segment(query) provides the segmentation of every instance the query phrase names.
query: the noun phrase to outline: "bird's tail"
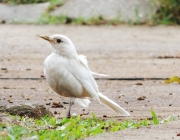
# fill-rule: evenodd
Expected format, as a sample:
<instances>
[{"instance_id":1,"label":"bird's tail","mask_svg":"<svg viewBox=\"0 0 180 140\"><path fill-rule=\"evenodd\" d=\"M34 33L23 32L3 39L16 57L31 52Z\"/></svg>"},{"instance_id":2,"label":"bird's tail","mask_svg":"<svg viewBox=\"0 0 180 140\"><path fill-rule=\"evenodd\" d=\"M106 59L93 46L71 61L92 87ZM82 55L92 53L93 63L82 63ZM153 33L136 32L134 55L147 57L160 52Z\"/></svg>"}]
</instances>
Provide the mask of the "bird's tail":
<instances>
[{"instance_id":1,"label":"bird's tail","mask_svg":"<svg viewBox=\"0 0 180 140\"><path fill-rule=\"evenodd\" d=\"M102 104L106 106L116 112L122 116L130 116L130 114L124 109L118 105L118 104L111 100L107 97L101 93L99 91L98 96L99 94L99 98Z\"/></svg>"}]
</instances>

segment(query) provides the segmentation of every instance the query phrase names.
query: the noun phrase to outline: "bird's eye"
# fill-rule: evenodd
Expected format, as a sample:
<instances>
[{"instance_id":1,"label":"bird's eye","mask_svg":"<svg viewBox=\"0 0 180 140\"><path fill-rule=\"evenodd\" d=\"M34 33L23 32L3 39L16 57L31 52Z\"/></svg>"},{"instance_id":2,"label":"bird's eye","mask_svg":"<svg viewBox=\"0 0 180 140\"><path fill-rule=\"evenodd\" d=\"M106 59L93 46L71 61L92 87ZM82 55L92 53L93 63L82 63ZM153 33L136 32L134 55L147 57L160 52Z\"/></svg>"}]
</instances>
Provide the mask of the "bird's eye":
<instances>
[{"instance_id":1,"label":"bird's eye","mask_svg":"<svg viewBox=\"0 0 180 140\"><path fill-rule=\"evenodd\" d=\"M61 39L57 39L57 43L61 43L63 41Z\"/></svg>"}]
</instances>

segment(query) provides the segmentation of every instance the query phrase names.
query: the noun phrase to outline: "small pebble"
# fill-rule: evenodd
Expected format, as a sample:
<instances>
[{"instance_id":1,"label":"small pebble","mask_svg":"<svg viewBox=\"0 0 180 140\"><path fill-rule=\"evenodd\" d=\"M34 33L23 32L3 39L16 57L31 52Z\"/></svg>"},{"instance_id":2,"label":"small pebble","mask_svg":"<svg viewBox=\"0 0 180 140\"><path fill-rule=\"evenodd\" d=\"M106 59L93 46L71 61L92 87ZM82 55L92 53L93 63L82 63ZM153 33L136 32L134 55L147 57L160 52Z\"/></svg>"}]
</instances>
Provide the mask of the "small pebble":
<instances>
[{"instance_id":1,"label":"small pebble","mask_svg":"<svg viewBox=\"0 0 180 140\"><path fill-rule=\"evenodd\" d=\"M142 96L138 98L136 99L138 100L145 100L146 96Z\"/></svg>"},{"instance_id":2,"label":"small pebble","mask_svg":"<svg viewBox=\"0 0 180 140\"><path fill-rule=\"evenodd\" d=\"M43 75L41 75L41 77L46 77Z\"/></svg>"},{"instance_id":3,"label":"small pebble","mask_svg":"<svg viewBox=\"0 0 180 140\"><path fill-rule=\"evenodd\" d=\"M48 102L50 103L46 103L46 105L50 105L52 103Z\"/></svg>"},{"instance_id":4,"label":"small pebble","mask_svg":"<svg viewBox=\"0 0 180 140\"><path fill-rule=\"evenodd\" d=\"M54 114L57 114L57 111L54 111Z\"/></svg>"},{"instance_id":5,"label":"small pebble","mask_svg":"<svg viewBox=\"0 0 180 140\"><path fill-rule=\"evenodd\" d=\"M4 24L6 23L6 20L2 20L1 23Z\"/></svg>"},{"instance_id":6,"label":"small pebble","mask_svg":"<svg viewBox=\"0 0 180 140\"><path fill-rule=\"evenodd\" d=\"M138 82L139 83L135 83L135 85L144 85L142 83Z\"/></svg>"},{"instance_id":7,"label":"small pebble","mask_svg":"<svg viewBox=\"0 0 180 140\"><path fill-rule=\"evenodd\" d=\"M178 133L177 136L180 136L180 133Z\"/></svg>"},{"instance_id":8,"label":"small pebble","mask_svg":"<svg viewBox=\"0 0 180 140\"><path fill-rule=\"evenodd\" d=\"M83 115L88 115L90 113L88 112L83 112Z\"/></svg>"},{"instance_id":9,"label":"small pebble","mask_svg":"<svg viewBox=\"0 0 180 140\"><path fill-rule=\"evenodd\" d=\"M120 98L125 96L126 95L120 94L119 96Z\"/></svg>"},{"instance_id":10,"label":"small pebble","mask_svg":"<svg viewBox=\"0 0 180 140\"><path fill-rule=\"evenodd\" d=\"M172 95L172 93L169 93L169 95Z\"/></svg>"},{"instance_id":11,"label":"small pebble","mask_svg":"<svg viewBox=\"0 0 180 140\"><path fill-rule=\"evenodd\" d=\"M1 68L1 70L7 70L7 68Z\"/></svg>"},{"instance_id":12,"label":"small pebble","mask_svg":"<svg viewBox=\"0 0 180 140\"><path fill-rule=\"evenodd\" d=\"M70 104L67 102L63 102L63 104Z\"/></svg>"},{"instance_id":13,"label":"small pebble","mask_svg":"<svg viewBox=\"0 0 180 140\"><path fill-rule=\"evenodd\" d=\"M13 101L12 100L8 100L9 103L13 103Z\"/></svg>"},{"instance_id":14,"label":"small pebble","mask_svg":"<svg viewBox=\"0 0 180 140\"><path fill-rule=\"evenodd\" d=\"M107 115L103 115L103 117L107 117Z\"/></svg>"}]
</instances>

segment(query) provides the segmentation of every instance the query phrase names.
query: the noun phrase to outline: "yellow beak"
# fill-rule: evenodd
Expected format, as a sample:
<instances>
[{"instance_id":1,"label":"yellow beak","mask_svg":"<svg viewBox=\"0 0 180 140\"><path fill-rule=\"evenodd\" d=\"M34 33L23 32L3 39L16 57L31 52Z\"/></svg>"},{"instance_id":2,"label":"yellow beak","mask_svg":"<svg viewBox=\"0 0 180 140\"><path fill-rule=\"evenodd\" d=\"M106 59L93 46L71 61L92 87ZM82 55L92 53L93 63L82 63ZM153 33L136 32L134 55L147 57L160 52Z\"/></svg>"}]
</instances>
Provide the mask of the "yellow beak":
<instances>
[{"instance_id":1,"label":"yellow beak","mask_svg":"<svg viewBox=\"0 0 180 140\"><path fill-rule=\"evenodd\" d=\"M46 40L53 44L54 44L53 40L48 36L43 35L39 35L40 38L41 36L41 38Z\"/></svg>"}]
</instances>

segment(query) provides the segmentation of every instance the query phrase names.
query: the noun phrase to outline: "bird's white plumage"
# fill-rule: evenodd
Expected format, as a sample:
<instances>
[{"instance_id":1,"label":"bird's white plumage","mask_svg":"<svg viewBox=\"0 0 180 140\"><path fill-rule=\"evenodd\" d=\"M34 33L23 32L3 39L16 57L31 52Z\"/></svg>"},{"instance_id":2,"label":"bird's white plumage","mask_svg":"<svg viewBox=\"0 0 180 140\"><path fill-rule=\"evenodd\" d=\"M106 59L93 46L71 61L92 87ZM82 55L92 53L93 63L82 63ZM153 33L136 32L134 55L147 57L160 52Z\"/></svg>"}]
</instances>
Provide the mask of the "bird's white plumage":
<instances>
[{"instance_id":1,"label":"bird's white plumage","mask_svg":"<svg viewBox=\"0 0 180 140\"><path fill-rule=\"evenodd\" d=\"M92 98L96 99L99 103L101 103L110 108L119 114L123 116L129 116L129 113L122 108L117 104L101 93L99 92L97 84L92 75L93 74L104 76L108 76L106 75L100 74L93 72L90 71L88 65L86 57L82 55L78 55L74 46L70 39L65 36L61 35L54 35L49 37L45 36L46 37L42 36L41 37L51 42L53 49L53 53L51 54L45 59L44 64L44 73L49 85L54 91L62 96L71 97L72 97L76 98L75 102L85 107L89 105L90 102L88 98Z\"/></svg>"}]
</instances>

